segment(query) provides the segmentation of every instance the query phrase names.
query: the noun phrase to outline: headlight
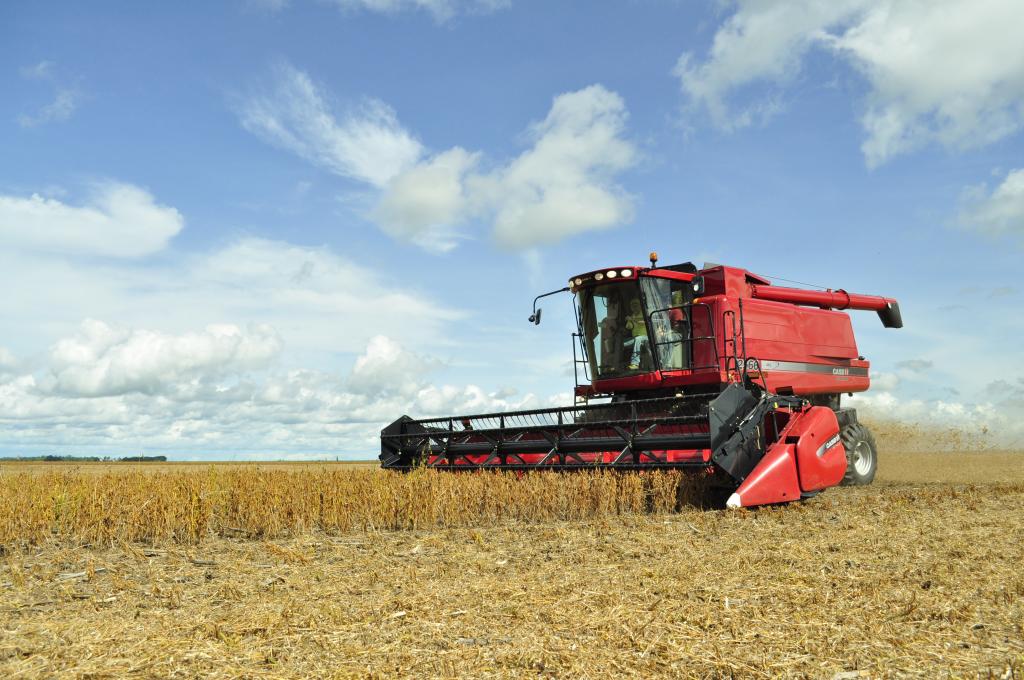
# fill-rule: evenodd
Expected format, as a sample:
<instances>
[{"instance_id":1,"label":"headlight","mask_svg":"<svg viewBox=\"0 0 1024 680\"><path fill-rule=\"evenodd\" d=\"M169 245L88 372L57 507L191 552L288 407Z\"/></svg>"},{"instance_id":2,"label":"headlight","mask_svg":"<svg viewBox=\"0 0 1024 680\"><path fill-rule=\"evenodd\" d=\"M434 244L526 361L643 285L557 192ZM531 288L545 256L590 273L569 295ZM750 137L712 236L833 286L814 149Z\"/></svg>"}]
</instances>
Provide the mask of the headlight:
<instances>
[{"instance_id":1,"label":"headlight","mask_svg":"<svg viewBox=\"0 0 1024 680\"><path fill-rule=\"evenodd\" d=\"M578 286L582 285L583 281L582 278L576 277L578 278L575 278L574 283L577 287Z\"/></svg>"},{"instance_id":2,"label":"headlight","mask_svg":"<svg viewBox=\"0 0 1024 680\"><path fill-rule=\"evenodd\" d=\"M596 281L600 281L604 279L604 274L602 273L599 273L595 274L594 278Z\"/></svg>"},{"instance_id":3,"label":"headlight","mask_svg":"<svg viewBox=\"0 0 1024 680\"><path fill-rule=\"evenodd\" d=\"M624 269L619 273L624 277L628 277L632 275L632 271L628 269Z\"/></svg>"},{"instance_id":4,"label":"headlight","mask_svg":"<svg viewBox=\"0 0 1024 680\"><path fill-rule=\"evenodd\" d=\"M617 277L618 273L617 271L613 270L608 272L607 273L607 278L612 279Z\"/></svg>"}]
</instances>

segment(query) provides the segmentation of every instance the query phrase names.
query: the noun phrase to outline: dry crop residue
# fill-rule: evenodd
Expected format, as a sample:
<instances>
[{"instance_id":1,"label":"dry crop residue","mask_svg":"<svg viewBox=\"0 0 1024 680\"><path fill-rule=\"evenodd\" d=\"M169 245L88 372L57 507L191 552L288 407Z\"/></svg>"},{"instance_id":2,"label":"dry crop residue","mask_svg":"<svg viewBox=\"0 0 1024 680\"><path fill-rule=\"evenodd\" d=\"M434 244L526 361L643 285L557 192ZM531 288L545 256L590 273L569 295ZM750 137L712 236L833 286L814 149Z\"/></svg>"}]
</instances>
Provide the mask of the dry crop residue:
<instances>
[{"instance_id":1,"label":"dry crop residue","mask_svg":"<svg viewBox=\"0 0 1024 680\"><path fill-rule=\"evenodd\" d=\"M0 572L0 672L4 677L57 675L262 677L363 676L668 675L686 677L830 677L839 672L864 671L871 675L1001 674L1024 671L1024 454L975 453L952 458L888 455L874 487L833 489L804 504L742 512L704 511L687 507L672 513L651 500L656 490L599 480L573 481L537 501L526 495L503 498L516 504L590 502L575 519L559 521L497 509L497 496L475 501L481 520L472 518L469 496L423 515L426 529L313 526L300 512L306 492L280 490L267 501L283 518L261 537L245 526L231 527L208 518L200 534L166 532L140 543L115 537L129 523L106 495L79 518L89 527L104 510L120 518L88 548L70 520L47 535L8 543ZM950 470L945 480L904 481L917 468ZM972 468L1002 466L996 481L982 481ZM387 507L408 508L426 497L411 495ZM437 484L476 484L472 476L453 476ZM14 491L5 484L2 498L9 502ZM144 511L131 521L148 521Z\"/></svg>"},{"instance_id":2,"label":"dry crop residue","mask_svg":"<svg viewBox=\"0 0 1024 680\"><path fill-rule=\"evenodd\" d=\"M408 474L372 469L278 469L208 466L204 468L170 471L137 468L85 474L64 471L20 473L16 469L0 477L0 544L16 548L56 539L107 546L121 541L169 542L195 545L213 536L286 537L314 529L340 533L358 530L407 529L497 525L508 521L523 522L589 519L618 515L673 511L697 499L698 490L691 476L676 472L619 474L606 472L567 475L498 473L458 475L421 470Z\"/></svg>"}]
</instances>

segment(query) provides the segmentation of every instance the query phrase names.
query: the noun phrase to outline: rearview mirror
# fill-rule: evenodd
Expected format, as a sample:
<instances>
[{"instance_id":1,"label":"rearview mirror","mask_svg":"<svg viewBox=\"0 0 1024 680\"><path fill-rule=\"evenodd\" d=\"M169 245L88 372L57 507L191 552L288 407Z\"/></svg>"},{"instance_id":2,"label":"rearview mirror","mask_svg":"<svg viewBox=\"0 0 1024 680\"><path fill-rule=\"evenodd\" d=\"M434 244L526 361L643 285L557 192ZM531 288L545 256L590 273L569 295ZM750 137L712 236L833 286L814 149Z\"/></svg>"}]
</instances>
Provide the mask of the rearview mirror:
<instances>
[{"instance_id":1,"label":"rearview mirror","mask_svg":"<svg viewBox=\"0 0 1024 680\"><path fill-rule=\"evenodd\" d=\"M529 318L528 320L535 325L539 325L540 321L541 321L542 309L538 308Z\"/></svg>"},{"instance_id":2,"label":"rearview mirror","mask_svg":"<svg viewBox=\"0 0 1024 680\"><path fill-rule=\"evenodd\" d=\"M703 276L698 276L693 278L691 282L691 286L693 293L694 297L699 297L705 294L705 282Z\"/></svg>"}]
</instances>

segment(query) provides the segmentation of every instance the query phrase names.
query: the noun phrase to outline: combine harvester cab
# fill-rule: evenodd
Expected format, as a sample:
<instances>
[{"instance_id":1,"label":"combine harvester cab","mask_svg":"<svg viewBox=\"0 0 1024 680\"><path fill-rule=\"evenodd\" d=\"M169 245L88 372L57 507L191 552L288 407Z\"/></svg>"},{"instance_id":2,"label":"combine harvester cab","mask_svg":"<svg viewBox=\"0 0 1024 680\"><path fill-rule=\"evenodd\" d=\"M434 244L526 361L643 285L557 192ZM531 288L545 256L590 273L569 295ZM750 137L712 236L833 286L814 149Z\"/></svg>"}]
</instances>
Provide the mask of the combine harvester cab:
<instances>
[{"instance_id":1,"label":"combine harvester cab","mask_svg":"<svg viewBox=\"0 0 1024 680\"><path fill-rule=\"evenodd\" d=\"M562 292L573 293L577 322L573 343L576 372L576 405L562 408L456 416L418 420L403 416L381 431L381 461L383 468L405 470L420 466L445 471L498 470L531 471L683 469L706 475L711 485L725 492L727 507L745 507L794 501L840 483L868 484L874 477L878 454L870 433L858 422L855 410L840 407L840 395L869 389L869 364L858 352L846 309L875 310L886 327L902 327L898 302L889 298L779 287L745 270L717 265L699 270L689 263L660 268L653 252L650 266L603 269L571 278L568 287L535 298L531 321L539 324L541 313L536 304L540 298Z\"/></svg>"}]
</instances>

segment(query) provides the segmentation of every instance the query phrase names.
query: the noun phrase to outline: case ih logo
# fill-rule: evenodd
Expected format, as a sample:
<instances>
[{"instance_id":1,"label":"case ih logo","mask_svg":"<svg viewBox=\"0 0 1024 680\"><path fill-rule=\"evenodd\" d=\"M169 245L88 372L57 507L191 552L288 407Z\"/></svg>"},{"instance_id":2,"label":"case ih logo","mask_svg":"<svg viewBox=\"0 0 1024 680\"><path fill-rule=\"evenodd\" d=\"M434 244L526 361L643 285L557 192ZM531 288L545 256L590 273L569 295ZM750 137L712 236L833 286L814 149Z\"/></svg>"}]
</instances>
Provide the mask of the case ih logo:
<instances>
[{"instance_id":1,"label":"case ih logo","mask_svg":"<svg viewBox=\"0 0 1024 680\"><path fill-rule=\"evenodd\" d=\"M835 367L831 370L833 375L844 376L849 376L849 368L841 368Z\"/></svg>"},{"instance_id":2,"label":"case ih logo","mask_svg":"<svg viewBox=\"0 0 1024 680\"><path fill-rule=\"evenodd\" d=\"M820 458L828 451L834 447L840 442L841 438L839 432L819 447L816 453L817 457Z\"/></svg>"}]
</instances>

